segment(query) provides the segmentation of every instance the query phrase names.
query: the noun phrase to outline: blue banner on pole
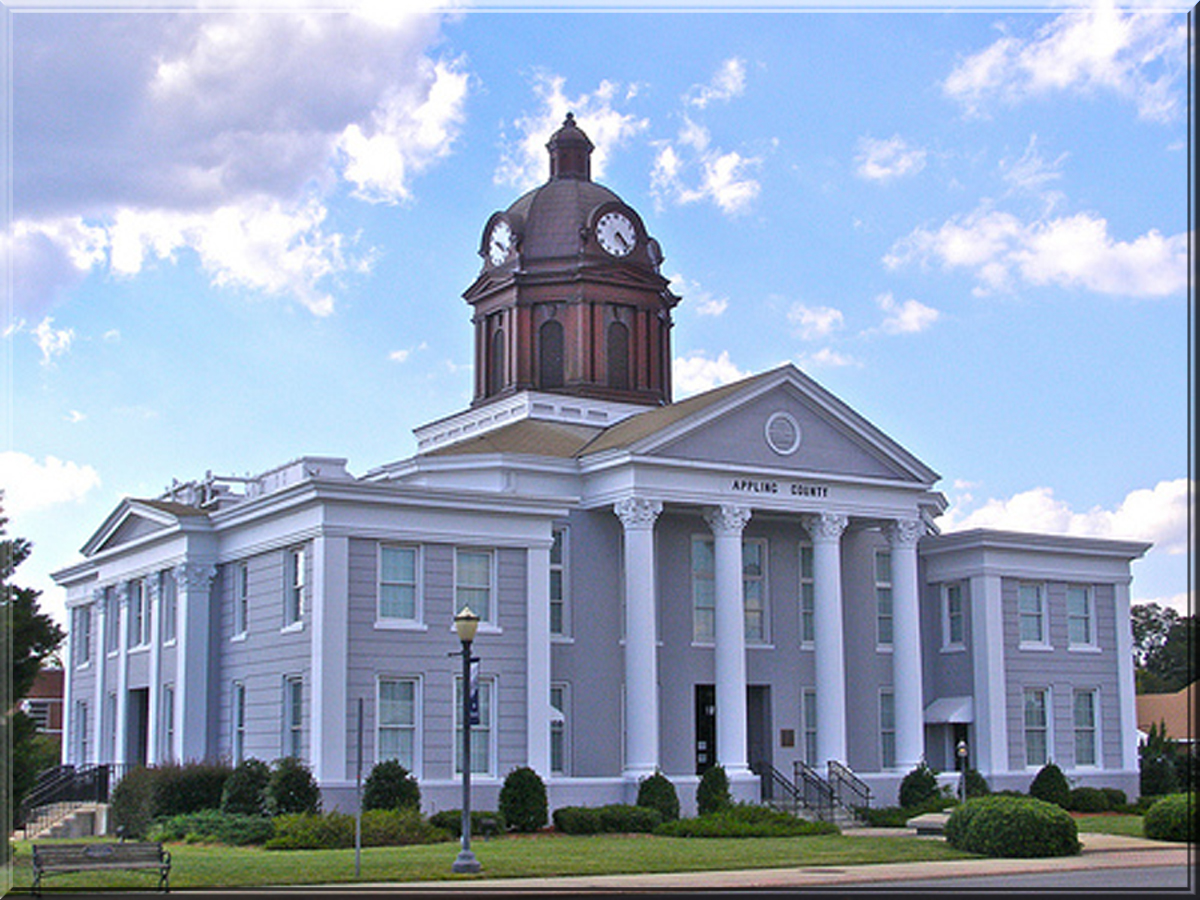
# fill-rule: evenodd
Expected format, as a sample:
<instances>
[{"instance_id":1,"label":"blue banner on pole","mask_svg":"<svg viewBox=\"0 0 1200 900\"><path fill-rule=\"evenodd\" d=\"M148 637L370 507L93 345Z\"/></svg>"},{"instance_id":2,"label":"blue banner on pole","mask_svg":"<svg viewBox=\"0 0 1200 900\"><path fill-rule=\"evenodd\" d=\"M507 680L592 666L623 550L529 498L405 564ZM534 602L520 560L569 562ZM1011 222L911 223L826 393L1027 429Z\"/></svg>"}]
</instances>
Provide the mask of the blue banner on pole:
<instances>
[{"instance_id":1,"label":"blue banner on pole","mask_svg":"<svg viewBox=\"0 0 1200 900\"><path fill-rule=\"evenodd\" d=\"M472 660L470 665L469 706L469 725L475 726L480 724L479 678L479 660Z\"/></svg>"}]
</instances>

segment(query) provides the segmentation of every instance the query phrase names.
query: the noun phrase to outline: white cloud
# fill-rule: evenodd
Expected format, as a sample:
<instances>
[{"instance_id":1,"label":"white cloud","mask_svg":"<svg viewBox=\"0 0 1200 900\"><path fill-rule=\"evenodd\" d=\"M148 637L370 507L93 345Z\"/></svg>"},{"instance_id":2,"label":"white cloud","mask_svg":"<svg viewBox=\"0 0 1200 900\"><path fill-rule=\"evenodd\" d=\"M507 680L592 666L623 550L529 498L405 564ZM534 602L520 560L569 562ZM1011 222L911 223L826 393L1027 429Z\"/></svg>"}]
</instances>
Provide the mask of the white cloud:
<instances>
[{"instance_id":1,"label":"white cloud","mask_svg":"<svg viewBox=\"0 0 1200 900\"><path fill-rule=\"evenodd\" d=\"M859 152L856 158L858 175L865 179L882 182L919 173L925 166L926 153L924 149L911 147L898 134L887 140L864 137L859 140Z\"/></svg>"},{"instance_id":2,"label":"white cloud","mask_svg":"<svg viewBox=\"0 0 1200 900\"><path fill-rule=\"evenodd\" d=\"M686 104L702 109L715 101L727 101L744 93L746 85L746 69L744 60L734 57L723 62L707 85L695 85L684 99Z\"/></svg>"},{"instance_id":3,"label":"white cloud","mask_svg":"<svg viewBox=\"0 0 1200 900\"><path fill-rule=\"evenodd\" d=\"M69 349L75 337L74 329L54 329L52 326L53 318L45 317L34 330L34 339L42 353L42 363L47 366L53 359L66 353Z\"/></svg>"},{"instance_id":4,"label":"white cloud","mask_svg":"<svg viewBox=\"0 0 1200 900\"><path fill-rule=\"evenodd\" d=\"M87 417L85 414L77 410L71 409L64 418L67 421L74 424L84 421Z\"/></svg>"},{"instance_id":5,"label":"white cloud","mask_svg":"<svg viewBox=\"0 0 1200 900\"><path fill-rule=\"evenodd\" d=\"M658 142L658 148L651 175L652 193L659 208L667 201L682 205L711 200L726 214L734 215L746 212L761 190L761 184L746 173L761 164L761 159L743 156L737 151L724 152L711 148L711 137L705 128L686 118L678 134L679 149L669 141Z\"/></svg>"},{"instance_id":6,"label":"white cloud","mask_svg":"<svg viewBox=\"0 0 1200 900\"><path fill-rule=\"evenodd\" d=\"M913 298L897 304L891 292L876 296L875 301L887 315L881 326L883 331L890 334L907 334L918 333L931 327L941 316L938 310L925 305Z\"/></svg>"},{"instance_id":7,"label":"white cloud","mask_svg":"<svg viewBox=\"0 0 1200 900\"><path fill-rule=\"evenodd\" d=\"M1051 162L1047 162L1037 151L1037 135L1033 133L1021 157L1014 162L1006 159L1001 161L1002 178L1014 188L1025 191L1041 191L1046 184L1061 177L1060 167L1069 155L1064 152Z\"/></svg>"},{"instance_id":8,"label":"white cloud","mask_svg":"<svg viewBox=\"0 0 1200 900\"><path fill-rule=\"evenodd\" d=\"M93 467L59 459L48 455L42 464L28 454L12 451L0 452L0 488L3 492L2 502L4 514L13 518L53 506L82 500L92 489L100 486L100 476Z\"/></svg>"},{"instance_id":9,"label":"white cloud","mask_svg":"<svg viewBox=\"0 0 1200 900\"><path fill-rule=\"evenodd\" d=\"M697 351L685 357L677 357L673 360L672 371L672 384L678 400L722 385L734 382L747 377L749 373L744 372L731 362L728 351L722 351L716 359L710 359L702 352Z\"/></svg>"},{"instance_id":10,"label":"white cloud","mask_svg":"<svg viewBox=\"0 0 1200 900\"><path fill-rule=\"evenodd\" d=\"M1056 499L1051 488L1037 487L1005 499L990 499L979 508L969 511L953 506L937 521L944 532L981 528L1135 540L1152 542L1157 549L1172 555L1186 553L1189 547L1188 514L1190 496L1195 486L1186 477L1158 483L1154 488L1132 490L1114 510L1097 507L1085 512L1076 512L1064 501Z\"/></svg>"},{"instance_id":11,"label":"white cloud","mask_svg":"<svg viewBox=\"0 0 1200 900\"><path fill-rule=\"evenodd\" d=\"M701 287L698 283L690 281L680 273L676 273L671 277L670 284L671 291L682 298L686 304L686 308L700 316L711 317L718 317L726 311L729 305L729 300L725 297L716 297Z\"/></svg>"},{"instance_id":12,"label":"white cloud","mask_svg":"<svg viewBox=\"0 0 1200 900\"><path fill-rule=\"evenodd\" d=\"M985 115L994 102L1013 104L1054 91L1111 92L1134 102L1142 119L1165 122L1178 118L1184 105L1179 86L1185 76L1188 54L1187 25L1181 14L1139 9L1123 13L1109 0L1103 0L1088 7L1065 12L1026 39L1006 34L987 48L960 61L942 85L947 94L961 103L969 115Z\"/></svg>"},{"instance_id":13,"label":"white cloud","mask_svg":"<svg viewBox=\"0 0 1200 900\"><path fill-rule=\"evenodd\" d=\"M842 327L845 318L839 309L823 306L810 306L796 302L787 313L788 320L797 326L799 336L804 340L816 340L827 336L834 331Z\"/></svg>"},{"instance_id":14,"label":"white cloud","mask_svg":"<svg viewBox=\"0 0 1200 900\"><path fill-rule=\"evenodd\" d=\"M494 178L495 183L511 185L525 189L544 183L549 175L545 144L562 125L568 112L573 113L577 124L588 136L595 148L591 156L592 180L602 180L611 156L632 137L648 127L648 120L617 110L616 104L631 96L628 90L622 99L620 83L603 80L595 91L570 98L564 93L565 77L540 71L534 78L533 89L542 107L535 113L513 121L518 137L502 136L503 151Z\"/></svg>"},{"instance_id":15,"label":"white cloud","mask_svg":"<svg viewBox=\"0 0 1200 900\"><path fill-rule=\"evenodd\" d=\"M801 354L799 358L799 365L802 369L829 368L839 368L862 365L853 357L826 347L814 353L808 354Z\"/></svg>"},{"instance_id":16,"label":"white cloud","mask_svg":"<svg viewBox=\"0 0 1200 900\"><path fill-rule=\"evenodd\" d=\"M1155 229L1129 242L1116 240L1109 234L1107 219L1086 213L1024 223L1009 213L982 207L964 217L952 219L933 231L919 228L895 243L882 262L891 269L913 262L939 262L945 270L959 267L974 268L981 284L977 293L1010 288L1015 276L1033 285L1055 284L1066 287L1079 287L1098 293L1140 297L1169 296L1183 291L1187 283L1187 234L1165 237Z\"/></svg>"}]
</instances>

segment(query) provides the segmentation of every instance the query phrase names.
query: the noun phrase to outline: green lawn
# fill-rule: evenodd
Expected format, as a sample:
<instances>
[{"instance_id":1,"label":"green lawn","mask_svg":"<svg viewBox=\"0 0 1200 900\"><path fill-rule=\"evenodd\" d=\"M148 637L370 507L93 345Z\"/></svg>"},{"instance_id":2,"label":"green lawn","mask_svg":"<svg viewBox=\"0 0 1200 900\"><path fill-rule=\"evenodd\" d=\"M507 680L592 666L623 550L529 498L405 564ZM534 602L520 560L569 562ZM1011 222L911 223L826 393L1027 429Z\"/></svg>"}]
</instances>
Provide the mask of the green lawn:
<instances>
[{"instance_id":1,"label":"green lawn","mask_svg":"<svg viewBox=\"0 0 1200 900\"><path fill-rule=\"evenodd\" d=\"M866 834L746 839L673 838L645 835L570 836L546 832L473 841L472 848L484 867L480 876L453 875L449 869L458 851L457 842L394 848L364 848L361 852L361 878L355 879L355 850L281 851L182 843L168 844L172 856L171 887L176 888L231 888L251 886L416 881L487 877L494 878L853 865L967 858L973 856L953 849L942 840L909 836L873 835ZM153 887L156 882L148 873L84 873L50 876L43 883L48 887L81 889ZM1080 831L1141 835L1141 816L1094 815L1076 817ZM24 891L31 885L31 850L28 842L17 842L12 887Z\"/></svg>"}]
</instances>

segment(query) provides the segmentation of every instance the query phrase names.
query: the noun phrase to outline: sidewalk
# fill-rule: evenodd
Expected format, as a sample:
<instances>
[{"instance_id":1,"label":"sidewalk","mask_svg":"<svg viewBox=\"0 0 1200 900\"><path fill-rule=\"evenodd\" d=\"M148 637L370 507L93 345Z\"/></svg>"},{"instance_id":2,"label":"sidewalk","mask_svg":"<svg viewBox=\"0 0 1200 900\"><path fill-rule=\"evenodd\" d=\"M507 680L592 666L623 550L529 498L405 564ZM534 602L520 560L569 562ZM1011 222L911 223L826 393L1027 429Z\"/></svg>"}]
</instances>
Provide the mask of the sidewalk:
<instances>
[{"instance_id":1,"label":"sidewalk","mask_svg":"<svg viewBox=\"0 0 1200 900\"><path fill-rule=\"evenodd\" d=\"M458 879L436 882L375 883L295 889L286 893L384 893L441 895L572 894L581 893L698 892L774 890L896 883L902 888L904 880L1143 866L1187 865L1193 856L1190 845L1103 834L1080 834L1083 850L1079 856L1032 859L979 859L842 866L591 876L576 876L552 878ZM879 836L885 829L862 829L866 833ZM894 833L912 835L912 829L893 829Z\"/></svg>"}]
</instances>

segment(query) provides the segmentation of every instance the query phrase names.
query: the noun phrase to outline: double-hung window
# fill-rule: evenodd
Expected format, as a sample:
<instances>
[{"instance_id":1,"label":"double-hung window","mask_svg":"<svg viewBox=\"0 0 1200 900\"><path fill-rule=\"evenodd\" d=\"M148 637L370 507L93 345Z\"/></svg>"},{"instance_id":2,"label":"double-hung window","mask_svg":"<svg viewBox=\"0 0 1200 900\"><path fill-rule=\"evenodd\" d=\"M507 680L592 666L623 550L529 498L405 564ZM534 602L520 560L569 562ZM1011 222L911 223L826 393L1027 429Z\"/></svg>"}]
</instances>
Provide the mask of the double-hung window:
<instances>
[{"instance_id":1,"label":"double-hung window","mask_svg":"<svg viewBox=\"0 0 1200 900\"><path fill-rule=\"evenodd\" d=\"M807 689L802 692L802 716L804 732L804 751L805 761L810 765L818 765L817 736L817 695L815 690Z\"/></svg>"},{"instance_id":2,"label":"double-hung window","mask_svg":"<svg viewBox=\"0 0 1200 900\"><path fill-rule=\"evenodd\" d=\"M284 679L284 715L283 756L303 759L303 680L298 676L290 676Z\"/></svg>"},{"instance_id":3,"label":"double-hung window","mask_svg":"<svg viewBox=\"0 0 1200 900\"><path fill-rule=\"evenodd\" d=\"M416 758L419 692L419 686L416 678L379 678L378 686L377 760L397 760L409 773L416 773L418 762Z\"/></svg>"},{"instance_id":4,"label":"double-hung window","mask_svg":"<svg viewBox=\"0 0 1200 900\"><path fill-rule=\"evenodd\" d=\"M815 588L813 546L806 543L799 546L800 631L802 645L813 645L815 638Z\"/></svg>"},{"instance_id":5,"label":"double-hung window","mask_svg":"<svg viewBox=\"0 0 1200 900\"><path fill-rule=\"evenodd\" d=\"M555 714L550 724L550 769L553 774L566 774L568 770L567 763L568 752L567 741L568 687L565 683L552 683L550 687L550 704Z\"/></svg>"},{"instance_id":6,"label":"double-hung window","mask_svg":"<svg viewBox=\"0 0 1200 900\"><path fill-rule=\"evenodd\" d=\"M104 640L106 653L115 653L119 650L120 638L119 604L116 589L112 586L105 588L103 601L104 605Z\"/></svg>"},{"instance_id":7,"label":"double-hung window","mask_svg":"<svg viewBox=\"0 0 1200 900\"><path fill-rule=\"evenodd\" d=\"M1018 586L1019 635L1021 646L1045 646L1049 644L1045 603L1045 594L1042 583L1021 582Z\"/></svg>"},{"instance_id":8,"label":"double-hung window","mask_svg":"<svg viewBox=\"0 0 1200 900\"><path fill-rule=\"evenodd\" d=\"M743 540L742 551L743 615L745 640L749 643L763 643L769 640L769 614L767 576L767 540L759 538ZM715 641L715 544L711 537L693 536L691 548L691 560L693 611L693 638L695 642L708 643Z\"/></svg>"},{"instance_id":9,"label":"double-hung window","mask_svg":"<svg viewBox=\"0 0 1200 900\"><path fill-rule=\"evenodd\" d=\"M1096 647L1096 636L1092 592L1088 587L1080 585L1068 585L1066 589L1067 622L1068 628L1068 643L1070 647Z\"/></svg>"},{"instance_id":10,"label":"double-hung window","mask_svg":"<svg viewBox=\"0 0 1200 900\"><path fill-rule=\"evenodd\" d=\"M886 770L896 767L896 731L894 693L890 691L882 691L880 695L880 711L881 767Z\"/></svg>"},{"instance_id":11,"label":"double-hung window","mask_svg":"<svg viewBox=\"0 0 1200 900\"><path fill-rule=\"evenodd\" d=\"M715 570L714 545L711 539L697 536L692 538L691 549L691 571L693 610L693 640L700 642L712 642L715 637Z\"/></svg>"},{"instance_id":12,"label":"double-hung window","mask_svg":"<svg viewBox=\"0 0 1200 900\"><path fill-rule=\"evenodd\" d=\"M381 544L379 550L378 619L382 622L417 622L420 618L418 606L418 551L416 547Z\"/></svg>"},{"instance_id":13,"label":"double-hung window","mask_svg":"<svg viewBox=\"0 0 1200 900\"><path fill-rule=\"evenodd\" d=\"M168 570L160 573L160 603L162 622L161 629L163 644L169 644L176 641L178 600L177 583L172 571Z\"/></svg>"},{"instance_id":14,"label":"double-hung window","mask_svg":"<svg viewBox=\"0 0 1200 900\"><path fill-rule=\"evenodd\" d=\"M479 702L479 722L471 724L471 774L493 775L493 737L494 729L493 720L494 710L493 693L495 685L494 680L480 678L477 683ZM455 728L454 749L454 773L460 776L463 770L462 747L463 724L462 720L463 706L463 679L459 675L455 681L454 724Z\"/></svg>"},{"instance_id":15,"label":"double-hung window","mask_svg":"<svg viewBox=\"0 0 1200 900\"><path fill-rule=\"evenodd\" d=\"M742 549L744 618L745 640L749 643L766 643L769 639L769 618L767 576L767 542L763 539L755 538L744 540Z\"/></svg>"},{"instance_id":16,"label":"double-hung window","mask_svg":"<svg viewBox=\"0 0 1200 900\"><path fill-rule=\"evenodd\" d=\"M963 585L959 583L945 584L942 590L943 603L942 608L943 648L954 649L963 647L965 638L965 627Z\"/></svg>"},{"instance_id":17,"label":"double-hung window","mask_svg":"<svg viewBox=\"0 0 1200 900\"><path fill-rule=\"evenodd\" d=\"M1097 693L1091 690L1075 690L1073 701L1074 739L1075 761L1076 766L1096 766L1098 761L1097 744Z\"/></svg>"},{"instance_id":18,"label":"double-hung window","mask_svg":"<svg viewBox=\"0 0 1200 900\"><path fill-rule=\"evenodd\" d=\"M85 764L92 761L89 757L90 749L89 726L89 706L87 701L77 700L75 704L75 716L72 723L74 730L74 740L76 752L76 764Z\"/></svg>"},{"instance_id":19,"label":"double-hung window","mask_svg":"<svg viewBox=\"0 0 1200 900\"><path fill-rule=\"evenodd\" d=\"M232 709L231 713L232 727L232 754L234 765L238 765L245 760L246 738L246 691L244 682L234 681L232 692Z\"/></svg>"},{"instance_id":20,"label":"double-hung window","mask_svg":"<svg viewBox=\"0 0 1200 900\"><path fill-rule=\"evenodd\" d=\"M90 605L75 607L72 611L71 636L73 661L76 666L82 666L88 664L91 658L91 631L92 609Z\"/></svg>"},{"instance_id":21,"label":"double-hung window","mask_svg":"<svg viewBox=\"0 0 1200 900\"><path fill-rule=\"evenodd\" d=\"M144 581L139 579L128 582L128 608L129 616L128 645L133 648L150 644L150 621L148 595Z\"/></svg>"},{"instance_id":22,"label":"double-hung window","mask_svg":"<svg viewBox=\"0 0 1200 900\"><path fill-rule=\"evenodd\" d=\"M567 579L567 539L568 533L565 528L555 528L553 532L553 542L550 552L549 570L550 612L550 634L561 636L568 634L567 611L568 590Z\"/></svg>"},{"instance_id":23,"label":"double-hung window","mask_svg":"<svg viewBox=\"0 0 1200 900\"><path fill-rule=\"evenodd\" d=\"M302 621L304 608L306 554L303 547L290 548L286 553L284 612L284 627L290 626Z\"/></svg>"},{"instance_id":24,"label":"double-hung window","mask_svg":"<svg viewBox=\"0 0 1200 900\"><path fill-rule=\"evenodd\" d=\"M893 644L893 609L891 555L890 551L879 550L875 555L875 588L877 612L877 645L889 647Z\"/></svg>"},{"instance_id":25,"label":"double-hung window","mask_svg":"<svg viewBox=\"0 0 1200 900\"><path fill-rule=\"evenodd\" d=\"M233 627L233 636L244 636L248 630L249 596L249 565L245 561L237 564L234 570Z\"/></svg>"},{"instance_id":26,"label":"double-hung window","mask_svg":"<svg viewBox=\"0 0 1200 900\"><path fill-rule=\"evenodd\" d=\"M162 692L161 705L162 723L161 727L162 739L160 762L172 762L175 758L175 692L173 684L163 685Z\"/></svg>"},{"instance_id":27,"label":"double-hung window","mask_svg":"<svg viewBox=\"0 0 1200 900\"><path fill-rule=\"evenodd\" d=\"M496 613L493 595L493 553L489 550L476 550L460 548L456 550L455 575L455 614L467 607L484 622L496 625Z\"/></svg>"},{"instance_id":28,"label":"double-hung window","mask_svg":"<svg viewBox=\"0 0 1200 900\"><path fill-rule=\"evenodd\" d=\"M1026 688L1024 692L1024 723L1025 765L1032 768L1044 766L1049 761L1049 691L1044 688Z\"/></svg>"}]
</instances>

